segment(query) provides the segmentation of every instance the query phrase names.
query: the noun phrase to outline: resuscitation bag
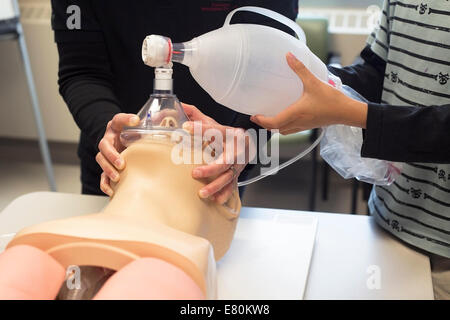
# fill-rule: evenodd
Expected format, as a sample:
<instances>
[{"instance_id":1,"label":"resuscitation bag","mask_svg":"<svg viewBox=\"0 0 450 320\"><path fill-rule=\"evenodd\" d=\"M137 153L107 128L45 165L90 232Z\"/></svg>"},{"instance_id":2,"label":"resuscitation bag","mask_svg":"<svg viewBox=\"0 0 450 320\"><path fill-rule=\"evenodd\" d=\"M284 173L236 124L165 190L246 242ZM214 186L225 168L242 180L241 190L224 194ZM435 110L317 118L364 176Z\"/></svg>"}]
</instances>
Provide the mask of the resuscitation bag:
<instances>
[{"instance_id":1,"label":"resuscitation bag","mask_svg":"<svg viewBox=\"0 0 450 320\"><path fill-rule=\"evenodd\" d=\"M282 15L267 9L255 7L241 7L230 12L222 27L183 43L172 43L170 38L157 35L147 36L143 43L142 58L147 65L154 67L169 65L172 61L187 65L193 77L206 92L217 102L235 111L250 115L261 114L267 116L274 116L299 99L304 91L302 82L286 63L285 57L288 52L292 52L317 78L336 87L357 100L365 101L357 93L341 85L340 79L329 73L325 64L307 48L304 32L298 24ZM315 146L322 137L321 150L322 157L340 174L345 178L355 177L363 181L378 184L388 184L392 182L396 172L388 161L361 158L360 153L362 142L361 129L342 126L332 126L322 130L319 137L308 150L272 170L267 170L263 176L271 174L301 158ZM275 28L256 24L230 24L232 18L238 11L250 11L271 18L290 28L297 35L295 37ZM260 176L248 183L260 180Z\"/></svg>"}]
</instances>

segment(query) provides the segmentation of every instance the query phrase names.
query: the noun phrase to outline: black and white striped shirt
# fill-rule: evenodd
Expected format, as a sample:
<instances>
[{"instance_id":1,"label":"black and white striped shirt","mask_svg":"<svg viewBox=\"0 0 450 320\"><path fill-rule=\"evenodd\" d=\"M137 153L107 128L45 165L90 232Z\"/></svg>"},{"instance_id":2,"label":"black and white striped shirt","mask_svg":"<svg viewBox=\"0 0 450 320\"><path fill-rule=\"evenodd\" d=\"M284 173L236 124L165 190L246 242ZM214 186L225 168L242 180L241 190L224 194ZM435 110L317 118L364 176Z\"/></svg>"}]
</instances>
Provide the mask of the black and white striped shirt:
<instances>
[{"instance_id":1,"label":"black and white striped shirt","mask_svg":"<svg viewBox=\"0 0 450 320\"><path fill-rule=\"evenodd\" d=\"M425 250L446 257L450 257L450 163L446 157L450 152L441 150L450 147L447 139L440 145L435 142L443 133L436 134L436 130L450 131L448 116L444 119L437 118L433 125L433 118L447 114L438 112L439 106L450 106L450 0L385 0L381 24L368 39L368 45L361 55L365 62L361 65L356 65L340 69L329 68L332 72L340 76L344 83L352 87L374 103L381 101L382 105L369 104L368 127L361 155L400 161L424 161L420 163L404 163L401 174L391 186L375 187L372 191L369 203L371 213L379 224L394 235L406 242ZM411 106L426 108L433 112L419 112L412 116L403 117L408 124L398 125L399 129L395 130L394 126L402 117L398 109ZM429 123L428 127L420 131L411 129L412 124L420 121L419 115L426 116L418 127L424 128L423 123ZM431 159L439 159L447 164L422 163ZM406 127L410 133L409 137L400 131ZM390 116L396 116L395 121L382 119ZM395 109L391 112L382 111L390 108ZM376 129L386 124L388 128Z\"/></svg>"},{"instance_id":2,"label":"black and white striped shirt","mask_svg":"<svg viewBox=\"0 0 450 320\"><path fill-rule=\"evenodd\" d=\"M450 104L450 2L446 0L412 0L394 1L384 1L382 21L379 28L368 40L373 52L386 61L385 77L381 102L386 104L425 107L429 106ZM450 258L450 164L408 163L403 165L401 176L389 187L374 187L369 202L371 212L382 226L403 240L427 251ZM427 131L421 133L427 136Z\"/></svg>"}]
</instances>

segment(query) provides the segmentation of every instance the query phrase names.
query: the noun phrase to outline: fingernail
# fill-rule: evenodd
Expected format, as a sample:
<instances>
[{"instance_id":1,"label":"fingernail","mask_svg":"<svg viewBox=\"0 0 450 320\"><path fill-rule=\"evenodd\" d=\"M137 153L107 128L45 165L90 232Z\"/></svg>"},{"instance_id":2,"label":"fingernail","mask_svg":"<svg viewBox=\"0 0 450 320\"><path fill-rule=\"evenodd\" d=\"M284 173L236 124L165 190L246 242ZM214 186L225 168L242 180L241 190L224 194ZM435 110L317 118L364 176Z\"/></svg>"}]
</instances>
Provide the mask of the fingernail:
<instances>
[{"instance_id":1,"label":"fingernail","mask_svg":"<svg viewBox=\"0 0 450 320\"><path fill-rule=\"evenodd\" d=\"M202 171L199 169L194 169L192 173L194 178L201 178L202 176Z\"/></svg>"},{"instance_id":2,"label":"fingernail","mask_svg":"<svg viewBox=\"0 0 450 320\"><path fill-rule=\"evenodd\" d=\"M104 186L102 190L103 192L109 196L112 196L113 192L111 188L109 187Z\"/></svg>"},{"instance_id":3,"label":"fingernail","mask_svg":"<svg viewBox=\"0 0 450 320\"><path fill-rule=\"evenodd\" d=\"M256 115L251 117L251 121L255 122L255 123L259 122L259 115Z\"/></svg>"},{"instance_id":4,"label":"fingernail","mask_svg":"<svg viewBox=\"0 0 450 320\"><path fill-rule=\"evenodd\" d=\"M199 192L200 197L204 199L208 197L208 193L207 190L203 189L202 188Z\"/></svg>"},{"instance_id":5,"label":"fingernail","mask_svg":"<svg viewBox=\"0 0 450 320\"><path fill-rule=\"evenodd\" d=\"M139 117L135 116L131 117L130 121L130 125L137 125L139 121Z\"/></svg>"},{"instance_id":6,"label":"fingernail","mask_svg":"<svg viewBox=\"0 0 450 320\"><path fill-rule=\"evenodd\" d=\"M292 52L288 52L287 56L288 58L293 60L297 58L295 56Z\"/></svg>"},{"instance_id":7,"label":"fingernail","mask_svg":"<svg viewBox=\"0 0 450 320\"><path fill-rule=\"evenodd\" d=\"M119 158L115 161L114 165L115 163L116 168L121 169L122 169L124 165L124 161L120 158Z\"/></svg>"}]
</instances>

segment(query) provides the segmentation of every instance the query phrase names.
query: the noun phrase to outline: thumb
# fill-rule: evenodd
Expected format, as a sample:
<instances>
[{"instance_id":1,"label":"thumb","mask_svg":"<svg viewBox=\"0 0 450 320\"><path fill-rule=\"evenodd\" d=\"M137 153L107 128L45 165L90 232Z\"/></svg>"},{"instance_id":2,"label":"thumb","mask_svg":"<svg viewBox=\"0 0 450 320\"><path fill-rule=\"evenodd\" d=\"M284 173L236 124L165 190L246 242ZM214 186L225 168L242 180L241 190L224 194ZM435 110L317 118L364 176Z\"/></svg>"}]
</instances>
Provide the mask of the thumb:
<instances>
[{"instance_id":1,"label":"thumb","mask_svg":"<svg viewBox=\"0 0 450 320\"><path fill-rule=\"evenodd\" d=\"M193 105L188 104L184 103L181 103L185 113L188 117L189 119L199 113L199 110Z\"/></svg>"},{"instance_id":2,"label":"thumb","mask_svg":"<svg viewBox=\"0 0 450 320\"><path fill-rule=\"evenodd\" d=\"M314 75L309 71L303 63L299 60L290 52L286 55L286 58L287 62L290 67L298 76L303 83L304 87L307 87L310 83L315 81L316 79Z\"/></svg>"},{"instance_id":3,"label":"thumb","mask_svg":"<svg viewBox=\"0 0 450 320\"><path fill-rule=\"evenodd\" d=\"M119 132L122 131L123 127L126 126L134 126L138 125L140 120L138 116L136 114L118 113L112 119L109 124L110 128L114 130Z\"/></svg>"},{"instance_id":4,"label":"thumb","mask_svg":"<svg viewBox=\"0 0 450 320\"><path fill-rule=\"evenodd\" d=\"M225 138L226 134L226 130L233 130L236 128L221 125L217 123L211 123L205 122L207 123L197 120L193 120L183 123L183 124L182 128L192 134L196 133L196 132L204 134L207 130L214 129L219 130Z\"/></svg>"},{"instance_id":5,"label":"thumb","mask_svg":"<svg viewBox=\"0 0 450 320\"><path fill-rule=\"evenodd\" d=\"M218 124L214 119L206 115L196 107L188 104L182 103L183 108L190 121L200 121L206 124Z\"/></svg>"}]
</instances>

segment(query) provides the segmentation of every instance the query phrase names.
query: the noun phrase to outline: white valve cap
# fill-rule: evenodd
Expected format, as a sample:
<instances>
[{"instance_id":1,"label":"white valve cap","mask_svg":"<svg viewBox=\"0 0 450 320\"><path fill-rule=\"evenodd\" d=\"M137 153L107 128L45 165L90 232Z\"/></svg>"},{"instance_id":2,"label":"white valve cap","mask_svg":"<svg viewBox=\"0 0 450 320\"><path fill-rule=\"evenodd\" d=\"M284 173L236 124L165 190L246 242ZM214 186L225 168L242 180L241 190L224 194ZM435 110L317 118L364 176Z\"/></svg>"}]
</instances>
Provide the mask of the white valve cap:
<instances>
[{"instance_id":1,"label":"white valve cap","mask_svg":"<svg viewBox=\"0 0 450 320\"><path fill-rule=\"evenodd\" d=\"M158 35L150 35L145 38L143 42L142 49L142 58L145 64L152 67L159 67L167 65L171 62L172 54L172 44L170 38L165 37Z\"/></svg>"}]
</instances>

